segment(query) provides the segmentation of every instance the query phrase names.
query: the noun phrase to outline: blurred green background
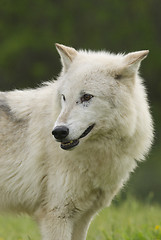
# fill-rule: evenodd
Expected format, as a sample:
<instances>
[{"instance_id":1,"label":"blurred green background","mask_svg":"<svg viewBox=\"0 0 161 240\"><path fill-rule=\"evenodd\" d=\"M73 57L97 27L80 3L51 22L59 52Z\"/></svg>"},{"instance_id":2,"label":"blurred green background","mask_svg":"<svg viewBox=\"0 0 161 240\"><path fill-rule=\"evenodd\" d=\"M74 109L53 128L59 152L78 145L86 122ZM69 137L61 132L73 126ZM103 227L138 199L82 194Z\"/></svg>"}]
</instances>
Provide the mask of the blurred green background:
<instances>
[{"instance_id":1,"label":"blurred green background","mask_svg":"<svg viewBox=\"0 0 161 240\"><path fill-rule=\"evenodd\" d=\"M149 96L149 100L155 124L155 141L151 153L146 162L141 163L139 167L131 178L123 192L131 192L141 199L147 198L156 201L161 202L161 0L137 0L133 1L119 0L34 0L0 0L0 90L10 90L16 88L36 87L40 82L52 79L59 73L61 68L58 55L53 44L56 42L75 47L80 48L99 50L105 49L114 52L126 52L149 49L150 53L147 59L142 63L141 74L144 77Z\"/></svg>"}]
</instances>

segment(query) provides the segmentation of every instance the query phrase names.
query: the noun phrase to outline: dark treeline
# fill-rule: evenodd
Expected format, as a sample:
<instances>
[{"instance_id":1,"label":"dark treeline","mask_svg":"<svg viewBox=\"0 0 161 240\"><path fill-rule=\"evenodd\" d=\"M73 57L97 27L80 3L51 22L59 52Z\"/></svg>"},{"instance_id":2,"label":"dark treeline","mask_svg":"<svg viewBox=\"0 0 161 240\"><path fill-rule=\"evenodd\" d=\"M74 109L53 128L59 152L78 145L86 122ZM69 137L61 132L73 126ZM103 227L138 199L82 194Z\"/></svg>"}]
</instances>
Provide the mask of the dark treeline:
<instances>
[{"instance_id":1,"label":"dark treeline","mask_svg":"<svg viewBox=\"0 0 161 240\"><path fill-rule=\"evenodd\" d=\"M82 48L98 50L108 50L112 52L125 52L149 49L150 53L147 59L143 63L140 71L145 80L145 84L147 87L152 111L155 123L155 142L150 156L147 161L140 165L129 184L128 190L133 189L134 193L143 198L149 196L157 200L161 200L161 99L161 0L137 0L133 1L107 0L80 0L82 1L74 0L39 0L34 1L28 0L0 0L0 91L18 88L34 87L41 82L54 78L60 72L60 65L59 58L53 43L57 42L77 48Z\"/></svg>"}]
</instances>

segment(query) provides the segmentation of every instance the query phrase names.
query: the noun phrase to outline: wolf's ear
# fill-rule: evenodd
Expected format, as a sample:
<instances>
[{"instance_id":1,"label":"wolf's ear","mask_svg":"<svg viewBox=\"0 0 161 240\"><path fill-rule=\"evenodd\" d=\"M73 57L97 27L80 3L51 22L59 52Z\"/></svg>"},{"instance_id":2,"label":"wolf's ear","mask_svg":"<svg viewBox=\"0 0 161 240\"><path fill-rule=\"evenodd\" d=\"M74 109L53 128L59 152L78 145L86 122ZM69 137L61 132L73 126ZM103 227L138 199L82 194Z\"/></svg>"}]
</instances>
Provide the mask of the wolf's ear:
<instances>
[{"instance_id":1,"label":"wolf's ear","mask_svg":"<svg viewBox=\"0 0 161 240\"><path fill-rule=\"evenodd\" d=\"M124 62L126 66L127 67L128 67L130 71L135 72L139 69L140 64L143 59L146 58L149 52L149 50L144 50L140 51L134 52L128 54L124 56Z\"/></svg>"},{"instance_id":2,"label":"wolf's ear","mask_svg":"<svg viewBox=\"0 0 161 240\"><path fill-rule=\"evenodd\" d=\"M61 44L56 43L55 46L56 44L56 48L61 58L61 61L65 71L67 71L71 63L77 55L78 52L73 48L65 46Z\"/></svg>"}]
</instances>

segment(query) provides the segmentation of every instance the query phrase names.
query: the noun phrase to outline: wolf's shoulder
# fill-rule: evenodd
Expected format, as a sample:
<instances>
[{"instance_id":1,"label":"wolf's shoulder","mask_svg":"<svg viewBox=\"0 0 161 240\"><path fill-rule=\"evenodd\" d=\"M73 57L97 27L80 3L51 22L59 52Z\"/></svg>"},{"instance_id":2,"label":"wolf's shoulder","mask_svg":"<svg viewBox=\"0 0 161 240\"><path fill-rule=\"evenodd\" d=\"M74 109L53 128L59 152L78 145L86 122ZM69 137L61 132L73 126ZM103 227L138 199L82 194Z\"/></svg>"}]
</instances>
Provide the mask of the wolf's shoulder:
<instances>
[{"instance_id":1,"label":"wolf's shoulder","mask_svg":"<svg viewBox=\"0 0 161 240\"><path fill-rule=\"evenodd\" d=\"M7 101L6 94L2 92L0 92L0 113L2 111L8 114L10 113L10 109L9 105Z\"/></svg>"}]
</instances>

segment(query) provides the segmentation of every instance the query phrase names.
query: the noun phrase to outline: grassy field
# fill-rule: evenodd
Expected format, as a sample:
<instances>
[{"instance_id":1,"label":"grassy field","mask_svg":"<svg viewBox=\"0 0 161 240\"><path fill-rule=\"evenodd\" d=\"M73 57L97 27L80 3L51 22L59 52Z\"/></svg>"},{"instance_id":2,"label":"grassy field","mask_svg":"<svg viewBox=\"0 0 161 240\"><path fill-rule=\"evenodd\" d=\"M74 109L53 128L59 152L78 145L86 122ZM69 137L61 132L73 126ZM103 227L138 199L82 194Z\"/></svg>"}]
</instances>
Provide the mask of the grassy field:
<instances>
[{"instance_id":1,"label":"grassy field","mask_svg":"<svg viewBox=\"0 0 161 240\"><path fill-rule=\"evenodd\" d=\"M87 240L161 240L161 206L156 205L147 203L141 203L130 197L128 199L120 204L112 204L111 207L104 210L96 216L90 227L88 234ZM30 218L26 216L20 217L15 218L10 216L0 216L0 240L40 240L40 237L38 229L36 225Z\"/></svg>"}]
</instances>

